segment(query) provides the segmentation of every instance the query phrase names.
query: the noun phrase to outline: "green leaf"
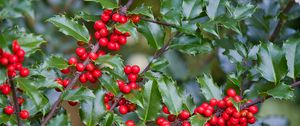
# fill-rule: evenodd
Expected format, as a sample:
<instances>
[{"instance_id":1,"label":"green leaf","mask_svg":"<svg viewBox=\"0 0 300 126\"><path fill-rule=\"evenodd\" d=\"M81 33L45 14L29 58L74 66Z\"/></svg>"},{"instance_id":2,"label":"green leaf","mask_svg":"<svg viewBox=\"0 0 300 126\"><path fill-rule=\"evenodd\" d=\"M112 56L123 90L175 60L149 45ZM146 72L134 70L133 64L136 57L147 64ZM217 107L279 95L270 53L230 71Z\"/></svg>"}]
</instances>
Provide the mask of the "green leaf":
<instances>
[{"instance_id":1,"label":"green leaf","mask_svg":"<svg viewBox=\"0 0 300 126\"><path fill-rule=\"evenodd\" d=\"M112 112L108 112L105 116L103 122L102 120L100 124L102 125L100 126L112 126L112 125L114 122L114 114Z\"/></svg>"},{"instance_id":2,"label":"green leaf","mask_svg":"<svg viewBox=\"0 0 300 126\"><path fill-rule=\"evenodd\" d=\"M113 78L107 74L105 72L100 79L99 77L99 81L100 80L102 86L107 90L110 92L111 92L115 95L118 95L119 91L119 90L116 80L113 80Z\"/></svg>"},{"instance_id":3,"label":"green leaf","mask_svg":"<svg viewBox=\"0 0 300 126\"><path fill-rule=\"evenodd\" d=\"M250 4L245 4L247 5L239 5L234 9L233 14L234 19L242 20L246 18L251 17L254 12L255 12L256 8L256 7Z\"/></svg>"},{"instance_id":4,"label":"green leaf","mask_svg":"<svg viewBox=\"0 0 300 126\"><path fill-rule=\"evenodd\" d=\"M262 76L267 80L275 83L275 84L279 83L280 80L284 78L287 72L287 64L283 50L269 42L268 44L262 44L258 55L259 61L258 69Z\"/></svg>"},{"instance_id":5,"label":"green leaf","mask_svg":"<svg viewBox=\"0 0 300 126\"><path fill-rule=\"evenodd\" d=\"M128 94L124 94L124 98L125 98L130 101L130 102L138 105L139 107L144 108L144 106L142 102L143 102L143 98L141 94L140 96L140 92L135 90L132 90L131 93Z\"/></svg>"},{"instance_id":6,"label":"green leaf","mask_svg":"<svg viewBox=\"0 0 300 126\"><path fill-rule=\"evenodd\" d=\"M48 104L48 100L43 94L43 92L40 92L37 87L36 85L37 84L32 81L25 78L16 78L15 81L16 82L18 87L24 91L24 95L25 93L33 102L37 107L37 110L39 110L43 108L44 106Z\"/></svg>"},{"instance_id":7,"label":"green leaf","mask_svg":"<svg viewBox=\"0 0 300 126\"><path fill-rule=\"evenodd\" d=\"M209 118L201 116L202 115L196 114L198 115L195 115L189 118L190 121L192 126L204 126L204 125L209 119Z\"/></svg>"},{"instance_id":8,"label":"green leaf","mask_svg":"<svg viewBox=\"0 0 300 126\"><path fill-rule=\"evenodd\" d=\"M300 75L300 61L296 59L299 57L300 57L300 39L298 38L290 38L283 44L283 48L285 52L285 56L287 60L288 72L288 76L294 79Z\"/></svg>"},{"instance_id":9,"label":"green leaf","mask_svg":"<svg viewBox=\"0 0 300 126\"><path fill-rule=\"evenodd\" d=\"M102 67L107 67L112 69L113 70L108 72L112 73L112 72L116 74L121 78L117 78L120 79L125 80L126 78L126 77L123 71L124 66L123 61L123 59L121 59L120 55L110 55L106 54L108 55L100 56L95 62L95 64L100 65L104 66Z\"/></svg>"},{"instance_id":10,"label":"green leaf","mask_svg":"<svg viewBox=\"0 0 300 126\"><path fill-rule=\"evenodd\" d=\"M54 55L52 56L51 57L47 59L47 66L50 68L56 68L60 70L63 69L67 68L69 66L67 61L63 58L59 56Z\"/></svg>"},{"instance_id":11,"label":"green leaf","mask_svg":"<svg viewBox=\"0 0 300 126\"><path fill-rule=\"evenodd\" d=\"M171 113L176 115L179 114L182 109L183 101L178 99L181 99L181 97L175 85L176 83L169 77L164 76L160 78L157 81L159 85L159 90L162 97L163 102L168 108Z\"/></svg>"},{"instance_id":12,"label":"green leaf","mask_svg":"<svg viewBox=\"0 0 300 126\"><path fill-rule=\"evenodd\" d=\"M169 63L167 59L162 57L161 57L157 59L155 59L153 60L153 64L152 62L150 66L151 68L151 70L155 70L158 71L163 69L167 67Z\"/></svg>"},{"instance_id":13,"label":"green leaf","mask_svg":"<svg viewBox=\"0 0 300 126\"><path fill-rule=\"evenodd\" d=\"M142 15L144 16L151 17L149 18L154 19L153 13L151 8L152 7L148 6L141 5L139 6L133 10L128 12L128 14Z\"/></svg>"},{"instance_id":14,"label":"green leaf","mask_svg":"<svg viewBox=\"0 0 300 126\"><path fill-rule=\"evenodd\" d=\"M46 41L41 37L43 36L37 35L38 36L31 34L26 34L21 36L19 36L21 37L17 39L19 44L20 44L21 48L26 52L26 56L28 56L32 54L39 49L41 44L46 43Z\"/></svg>"},{"instance_id":15,"label":"green leaf","mask_svg":"<svg viewBox=\"0 0 300 126\"><path fill-rule=\"evenodd\" d=\"M137 32L135 24L134 24L130 21L129 21L125 24L118 24L114 27L117 29L121 32L124 33L128 32L135 38L137 38Z\"/></svg>"},{"instance_id":16,"label":"green leaf","mask_svg":"<svg viewBox=\"0 0 300 126\"><path fill-rule=\"evenodd\" d=\"M208 0L208 6L206 8L207 14L209 18L213 20L217 15L219 6L220 4L220 0Z\"/></svg>"},{"instance_id":17,"label":"green leaf","mask_svg":"<svg viewBox=\"0 0 300 126\"><path fill-rule=\"evenodd\" d=\"M11 118L14 116L10 116L1 112L3 112L3 110L4 109L0 108L0 112L1 110L0 115L0 124L7 124L8 121L12 119Z\"/></svg>"},{"instance_id":18,"label":"green leaf","mask_svg":"<svg viewBox=\"0 0 300 126\"><path fill-rule=\"evenodd\" d=\"M150 46L151 47L155 49L158 49L162 47L164 43L165 35L164 29L159 25L158 24L142 21L140 21L138 27L138 31L147 39L148 43Z\"/></svg>"},{"instance_id":19,"label":"green leaf","mask_svg":"<svg viewBox=\"0 0 300 126\"><path fill-rule=\"evenodd\" d=\"M76 40L86 42L84 43L88 43L90 39L90 36L88 30L85 26L80 24L76 21L72 19L71 20L65 17L65 15L57 15L57 16L50 18L47 21L52 23L59 28L59 32L60 31L66 35L69 35L75 38Z\"/></svg>"},{"instance_id":20,"label":"green leaf","mask_svg":"<svg viewBox=\"0 0 300 126\"><path fill-rule=\"evenodd\" d=\"M194 18L200 15L200 12L201 14L203 10L201 9L203 9L202 4L203 6L203 1L201 0L183 0L183 6L182 4L183 12L184 16L189 19Z\"/></svg>"},{"instance_id":21,"label":"green leaf","mask_svg":"<svg viewBox=\"0 0 300 126\"><path fill-rule=\"evenodd\" d=\"M176 10L174 9L181 10L182 10L182 5L183 1L181 0L174 0L171 2L168 0L161 0L161 5L160 12L164 15L170 11L171 10Z\"/></svg>"},{"instance_id":22,"label":"green leaf","mask_svg":"<svg viewBox=\"0 0 300 126\"><path fill-rule=\"evenodd\" d=\"M154 80L150 80L144 85L144 89L142 94L143 102L143 108L138 107L137 113L140 119L145 123L149 121L154 121L157 117L158 116L161 109L161 97L158 90L158 83Z\"/></svg>"},{"instance_id":23,"label":"green leaf","mask_svg":"<svg viewBox=\"0 0 300 126\"><path fill-rule=\"evenodd\" d=\"M3 49L7 48L7 41L5 39L4 34L1 33L0 36L0 48L5 48Z\"/></svg>"},{"instance_id":24,"label":"green leaf","mask_svg":"<svg viewBox=\"0 0 300 126\"><path fill-rule=\"evenodd\" d=\"M47 125L48 126L71 126L70 122L69 124L69 119L67 115L68 114L58 114L60 115L56 115L53 119L51 119Z\"/></svg>"},{"instance_id":25,"label":"green leaf","mask_svg":"<svg viewBox=\"0 0 300 126\"><path fill-rule=\"evenodd\" d=\"M185 109L186 110L187 110L191 113L193 113L195 108L196 108L196 103L195 105L194 100L192 96L190 95L186 95L182 98L183 102L183 106Z\"/></svg>"},{"instance_id":26,"label":"green leaf","mask_svg":"<svg viewBox=\"0 0 300 126\"><path fill-rule=\"evenodd\" d=\"M208 53L212 51L211 45L207 42L204 41L200 38L193 36L189 36L183 35L185 36L178 37L173 40L171 46L170 44L170 48L177 49L184 53L189 54L195 55L198 54L202 53L203 54Z\"/></svg>"},{"instance_id":27,"label":"green leaf","mask_svg":"<svg viewBox=\"0 0 300 126\"><path fill-rule=\"evenodd\" d=\"M285 100L290 100L294 98L294 95L293 90L290 86L283 83L279 83L281 84L276 85L273 89L269 90L266 92L265 93L271 96L276 99Z\"/></svg>"},{"instance_id":28,"label":"green leaf","mask_svg":"<svg viewBox=\"0 0 300 126\"><path fill-rule=\"evenodd\" d=\"M93 94L92 90L89 89L84 87L79 87L81 88L66 90L68 91L63 92L62 98L64 99L62 100L73 101L82 101L90 99L95 99L95 95Z\"/></svg>"},{"instance_id":29,"label":"green leaf","mask_svg":"<svg viewBox=\"0 0 300 126\"><path fill-rule=\"evenodd\" d=\"M211 75L208 75L204 74L203 76L199 77L197 77L197 82L200 84L202 93L203 93L207 101L208 100L209 100L213 98L220 99L222 99L221 91L219 87L215 84L214 83L212 78Z\"/></svg>"},{"instance_id":30,"label":"green leaf","mask_svg":"<svg viewBox=\"0 0 300 126\"><path fill-rule=\"evenodd\" d=\"M111 9L118 8L118 4L119 6L118 1L119 0L84 0L86 1L90 1L97 2L101 4L103 8L107 9Z\"/></svg>"},{"instance_id":31,"label":"green leaf","mask_svg":"<svg viewBox=\"0 0 300 126\"><path fill-rule=\"evenodd\" d=\"M100 16L98 15L92 15L86 12L82 11L80 12L75 15L75 19L83 19L90 22L97 22L95 21L100 20Z\"/></svg>"},{"instance_id":32,"label":"green leaf","mask_svg":"<svg viewBox=\"0 0 300 126\"><path fill-rule=\"evenodd\" d=\"M55 88L59 88L62 86L58 84L53 80L55 79L51 78L48 78L48 76L46 77L42 75L40 75L42 73L37 74L39 75L35 75L30 76L30 80L34 82L35 83L37 88L40 89L44 89ZM33 71L30 72L33 73Z\"/></svg>"},{"instance_id":33,"label":"green leaf","mask_svg":"<svg viewBox=\"0 0 300 126\"><path fill-rule=\"evenodd\" d=\"M4 69L0 68L0 84L1 84L6 81L7 77L6 79L6 73L7 73L5 69L3 68Z\"/></svg>"},{"instance_id":34,"label":"green leaf","mask_svg":"<svg viewBox=\"0 0 300 126\"><path fill-rule=\"evenodd\" d=\"M96 97L95 99L87 99L82 103L80 105L80 116L84 124L88 126L95 126L101 119L103 115L104 117L105 112L106 112L104 103L104 99L105 91L101 89L97 89L99 90L94 91L94 93Z\"/></svg>"}]
</instances>

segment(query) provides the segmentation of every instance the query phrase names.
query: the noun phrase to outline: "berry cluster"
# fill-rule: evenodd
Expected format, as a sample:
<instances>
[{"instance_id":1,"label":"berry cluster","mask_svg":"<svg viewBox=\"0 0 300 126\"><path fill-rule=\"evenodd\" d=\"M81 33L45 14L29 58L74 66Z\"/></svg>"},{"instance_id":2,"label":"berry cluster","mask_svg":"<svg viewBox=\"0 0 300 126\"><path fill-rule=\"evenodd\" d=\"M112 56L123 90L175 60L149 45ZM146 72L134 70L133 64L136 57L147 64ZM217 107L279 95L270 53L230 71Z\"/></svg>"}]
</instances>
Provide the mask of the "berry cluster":
<instances>
[{"instance_id":1,"label":"berry cluster","mask_svg":"<svg viewBox=\"0 0 300 126\"><path fill-rule=\"evenodd\" d=\"M19 116L21 119L25 119L24 120L29 118L30 114L27 110L21 110L19 114ZM13 106L6 106L3 111L4 111L4 113L8 115L12 115L14 113L14 109Z\"/></svg>"},{"instance_id":2,"label":"berry cluster","mask_svg":"<svg viewBox=\"0 0 300 126\"><path fill-rule=\"evenodd\" d=\"M210 117L210 120L204 125L207 126L237 126L235 125L243 126L247 126L248 123L251 124L255 123L256 119L254 115L258 112L258 107L256 106L251 106L247 108L240 111L239 111L234 107L232 101L229 99L233 99L236 102L241 102L241 97L237 95L234 89L228 89L227 92L227 96L220 100L214 99L216 98L211 99L209 103L203 103L194 110L194 114L200 114L206 117ZM251 102L250 100L247 102Z\"/></svg>"},{"instance_id":3,"label":"berry cluster","mask_svg":"<svg viewBox=\"0 0 300 126\"><path fill-rule=\"evenodd\" d=\"M6 67L7 69L7 75L10 77L15 77L17 75L17 71L19 71L19 75L22 77L27 77L30 73L29 69L22 66L22 62L24 61L25 53L25 52L18 43L17 39L16 41L15 39L12 44L12 48L13 54L9 54L11 53L4 51L1 47L0 50L0 64Z\"/></svg>"},{"instance_id":4,"label":"berry cluster","mask_svg":"<svg viewBox=\"0 0 300 126\"><path fill-rule=\"evenodd\" d=\"M123 33L114 28L112 31L112 33L110 33L106 24L111 20L115 23L125 24L128 20L128 18L126 15L122 15L118 13L113 13L113 11L111 10L104 10L102 15L101 16L101 20L96 21L94 25L95 32L94 35L97 40L98 40L100 46L103 47L108 47L106 48L112 51L116 51L120 50L121 47L119 46L126 44L127 42L127 37L131 36L130 35L130 33L126 32L127 33ZM136 15L132 15L131 18L132 22L137 23L140 21L140 17Z\"/></svg>"},{"instance_id":5,"label":"berry cluster","mask_svg":"<svg viewBox=\"0 0 300 126\"><path fill-rule=\"evenodd\" d=\"M163 105L162 110L162 112L168 115L167 118L168 119L166 119L162 117L158 117L156 120L156 124L160 126L171 126L171 123L175 121L176 119L180 119L179 120L182 126L191 126L190 122L188 120L191 115L187 110L182 110L178 116L178 117L175 115L170 113L166 105Z\"/></svg>"},{"instance_id":6,"label":"berry cluster","mask_svg":"<svg viewBox=\"0 0 300 126\"><path fill-rule=\"evenodd\" d=\"M140 70L139 66L135 65L131 66L127 65L124 68L124 72L127 76L129 83L127 84L125 84L125 82L121 80L117 80L118 86L121 92L125 94L126 94L130 93L133 88L135 91L135 89L139 90L140 88L138 84L136 83L138 78L138 73L139 75Z\"/></svg>"}]
</instances>

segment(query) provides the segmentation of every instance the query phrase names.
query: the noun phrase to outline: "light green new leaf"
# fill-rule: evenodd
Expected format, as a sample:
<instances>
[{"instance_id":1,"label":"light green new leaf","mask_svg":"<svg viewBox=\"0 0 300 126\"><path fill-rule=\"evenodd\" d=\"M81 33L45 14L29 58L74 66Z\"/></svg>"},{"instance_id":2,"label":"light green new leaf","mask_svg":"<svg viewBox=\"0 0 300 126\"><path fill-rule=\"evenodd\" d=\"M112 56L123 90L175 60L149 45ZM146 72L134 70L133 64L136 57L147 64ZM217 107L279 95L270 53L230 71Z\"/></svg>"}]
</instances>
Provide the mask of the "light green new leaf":
<instances>
[{"instance_id":1,"label":"light green new leaf","mask_svg":"<svg viewBox=\"0 0 300 126\"><path fill-rule=\"evenodd\" d=\"M220 88L215 84L214 83L212 77L209 75L204 74L203 76L197 78L197 82L200 84L201 90L207 100L209 100L213 98L220 99L222 99L222 96Z\"/></svg>"},{"instance_id":2,"label":"light green new leaf","mask_svg":"<svg viewBox=\"0 0 300 126\"><path fill-rule=\"evenodd\" d=\"M71 126L70 121L67 114L58 114L60 115L56 115L53 119L51 119L47 125L48 126Z\"/></svg>"},{"instance_id":3,"label":"light green new leaf","mask_svg":"<svg viewBox=\"0 0 300 126\"><path fill-rule=\"evenodd\" d=\"M47 59L47 66L50 68L56 68L62 70L60 69L64 69L68 67L69 66L67 61L63 58L59 56L54 55L52 56L51 57Z\"/></svg>"},{"instance_id":4,"label":"light green new leaf","mask_svg":"<svg viewBox=\"0 0 300 126\"><path fill-rule=\"evenodd\" d=\"M142 21L140 21L138 27L138 32L139 32L147 39L148 43L150 46L151 47L155 49L158 49L162 47L164 43L165 35L164 29L159 25L158 24Z\"/></svg>"},{"instance_id":5,"label":"light green new leaf","mask_svg":"<svg viewBox=\"0 0 300 126\"><path fill-rule=\"evenodd\" d=\"M160 94L158 90L158 83L154 80L150 80L144 85L144 89L142 94L143 102L143 108L138 107L138 108L137 112L140 119L145 123L149 121L154 121L157 117L158 116L161 109L161 98Z\"/></svg>"},{"instance_id":6,"label":"light green new leaf","mask_svg":"<svg viewBox=\"0 0 300 126\"><path fill-rule=\"evenodd\" d=\"M269 44L262 44L258 55L259 61L258 69L262 76L267 80L275 83L275 84L279 83L280 80L284 78L287 73L287 63L283 50L276 46L271 43L267 43Z\"/></svg>"},{"instance_id":7,"label":"light green new leaf","mask_svg":"<svg viewBox=\"0 0 300 126\"><path fill-rule=\"evenodd\" d=\"M79 87L81 88L66 90L68 91L63 92L62 98L64 99L62 100L73 101L82 101L90 99L95 99L95 95L93 94L92 90L89 89L84 87Z\"/></svg>"},{"instance_id":8,"label":"light green new leaf","mask_svg":"<svg viewBox=\"0 0 300 126\"><path fill-rule=\"evenodd\" d=\"M94 126L99 123L99 122L102 118L105 115L106 111L104 103L104 99L105 91L103 89L99 89L95 91L94 92L94 93L96 97L95 99L87 99L83 102L80 105L80 116L83 122L86 126Z\"/></svg>"},{"instance_id":9,"label":"light green new leaf","mask_svg":"<svg viewBox=\"0 0 300 126\"><path fill-rule=\"evenodd\" d=\"M90 39L90 36L88 30L84 25L80 24L76 21L73 19L69 19L63 15L55 15L57 16L48 19L47 21L52 23L60 29L58 30L65 34L74 37L76 40L86 42L84 43L88 43Z\"/></svg>"},{"instance_id":10,"label":"light green new leaf","mask_svg":"<svg viewBox=\"0 0 300 126\"><path fill-rule=\"evenodd\" d=\"M118 8L118 4L119 6L118 1L120 0L84 0L86 1L90 1L97 2L101 4L103 8L111 9Z\"/></svg>"},{"instance_id":11,"label":"light green new leaf","mask_svg":"<svg viewBox=\"0 0 300 126\"><path fill-rule=\"evenodd\" d=\"M287 60L288 71L288 76L294 79L300 75L300 60L296 59L300 57L300 39L298 38L289 38L283 45L284 50L285 52L285 56Z\"/></svg>"}]
</instances>

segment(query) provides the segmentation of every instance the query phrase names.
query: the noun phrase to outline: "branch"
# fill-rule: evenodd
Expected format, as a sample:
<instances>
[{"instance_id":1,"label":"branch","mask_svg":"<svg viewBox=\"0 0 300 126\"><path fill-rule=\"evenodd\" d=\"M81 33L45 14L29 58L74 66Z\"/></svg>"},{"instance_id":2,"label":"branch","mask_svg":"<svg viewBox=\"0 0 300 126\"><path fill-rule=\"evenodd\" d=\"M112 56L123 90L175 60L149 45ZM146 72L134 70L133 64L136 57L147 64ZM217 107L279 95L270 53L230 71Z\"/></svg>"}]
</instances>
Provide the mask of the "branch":
<instances>
[{"instance_id":1,"label":"branch","mask_svg":"<svg viewBox=\"0 0 300 126\"><path fill-rule=\"evenodd\" d=\"M9 78L9 82L12 89L13 101L13 105L16 110L15 114L17 119L18 126L22 126L22 125L19 115L20 111L20 107L19 107L17 98L16 89L15 85L12 78L11 77L7 77Z\"/></svg>"},{"instance_id":2,"label":"branch","mask_svg":"<svg viewBox=\"0 0 300 126\"><path fill-rule=\"evenodd\" d=\"M243 104L241 107L241 109L244 109L254 105L257 104L264 102L265 100L272 97L273 96L267 96L263 98L258 98L249 103ZM292 87L290 88L295 88L300 86L300 81L298 81L290 85Z\"/></svg>"},{"instance_id":3,"label":"branch","mask_svg":"<svg viewBox=\"0 0 300 126\"><path fill-rule=\"evenodd\" d=\"M273 32L269 37L269 41L273 42L279 34L282 27L284 23L285 19L285 18L281 16L280 18L279 16L279 20L276 26L274 31ZM282 11L280 14L284 14L288 13L293 6L295 2L295 0L289 0L289 1L286 6Z\"/></svg>"},{"instance_id":4,"label":"branch","mask_svg":"<svg viewBox=\"0 0 300 126\"><path fill-rule=\"evenodd\" d=\"M151 19L141 17L141 21L142 20L154 23L166 26L175 27L173 28L178 28L177 25L165 22L153 20Z\"/></svg>"},{"instance_id":5,"label":"branch","mask_svg":"<svg viewBox=\"0 0 300 126\"><path fill-rule=\"evenodd\" d=\"M62 93L61 93L58 98L55 102L51 107L51 109L47 116L43 119L45 120L42 120L41 126L45 126L47 123L52 117L55 113L58 107L58 106L62 100ZM78 70L75 74L74 78L72 79L70 83L65 89L65 90L69 90L70 89L74 86L77 81L79 77L82 73L83 72L78 72ZM96 44L91 51L91 53L93 53L97 52L98 48L99 50L99 45L97 42ZM90 59L88 58L83 62L84 66L86 66L90 61Z\"/></svg>"}]
</instances>

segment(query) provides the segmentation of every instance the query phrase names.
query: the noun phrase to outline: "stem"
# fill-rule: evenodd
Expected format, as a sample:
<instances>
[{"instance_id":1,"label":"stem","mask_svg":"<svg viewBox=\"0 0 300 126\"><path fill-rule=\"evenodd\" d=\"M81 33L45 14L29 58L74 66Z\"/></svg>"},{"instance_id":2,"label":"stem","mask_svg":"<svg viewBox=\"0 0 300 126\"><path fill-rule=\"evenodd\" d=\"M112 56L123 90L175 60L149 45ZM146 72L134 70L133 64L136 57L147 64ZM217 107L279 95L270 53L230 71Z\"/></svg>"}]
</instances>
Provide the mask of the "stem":
<instances>
[{"instance_id":1,"label":"stem","mask_svg":"<svg viewBox=\"0 0 300 126\"><path fill-rule=\"evenodd\" d=\"M282 27L284 23L285 19L284 17L279 17L279 20L276 26L274 31L273 32L269 37L269 41L273 42L279 34ZM282 11L280 14L284 14L288 13L293 6L295 2L295 0L289 0L289 1L286 6Z\"/></svg>"},{"instance_id":2,"label":"stem","mask_svg":"<svg viewBox=\"0 0 300 126\"><path fill-rule=\"evenodd\" d=\"M16 91L16 87L14 83L12 78L10 76L9 78L9 82L12 89L13 101L13 105L16 110L15 114L17 119L18 126L22 126L22 124L19 116L20 110L20 108L18 104Z\"/></svg>"},{"instance_id":3,"label":"stem","mask_svg":"<svg viewBox=\"0 0 300 126\"><path fill-rule=\"evenodd\" d=\"M165 22L159 21L154 20L141 17L141 21L142 20L154 23L158 24L172 27L176 28L178 27L174 24L169 23Z\"/></svg>"},{"instance_id":4,"label":"stem","mask_svg":"<svg viewBox=\"0 0 300 126\"><path fill-rule=\"evenodd\" d=\"M241 105L241 109L244 109L256 104L262 103L263 102L267 99L271 98L273 96L267 96L263 98L258 98L249 103L248 103ZM300 86L300 81L298 81L290 85L292 87L290 88L295 88Z\"/></svg>"},{"instance_id":5,"label":"stem","mask_svg":"<svg viewBox=\"0 0 300 126\"><path fill-rule=\"evenodd\" d=\"M42 120L41 126L45 126L50 119L52 118L56 111L58 107L58 106L62 100L62 92L59 96L59 97L51 107L51 109L47 116L43 119L45 120ZM65 89L65 90L69 90L70 89L74 86L77 81L79 77L82 73L83 72L78 72L78 70L75 74L74 78L72 79L70 83ZM96 44L91 51L91 53L93 53L97 52L98 48L99 50L99 45L97 42ZM90 61L90 59L88 58L84 61L83 65L84 64L85 67Z\"/></svg>"}]
</instances>

